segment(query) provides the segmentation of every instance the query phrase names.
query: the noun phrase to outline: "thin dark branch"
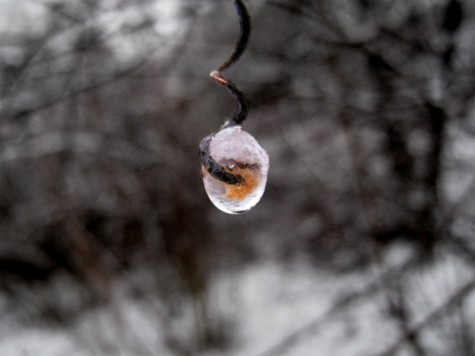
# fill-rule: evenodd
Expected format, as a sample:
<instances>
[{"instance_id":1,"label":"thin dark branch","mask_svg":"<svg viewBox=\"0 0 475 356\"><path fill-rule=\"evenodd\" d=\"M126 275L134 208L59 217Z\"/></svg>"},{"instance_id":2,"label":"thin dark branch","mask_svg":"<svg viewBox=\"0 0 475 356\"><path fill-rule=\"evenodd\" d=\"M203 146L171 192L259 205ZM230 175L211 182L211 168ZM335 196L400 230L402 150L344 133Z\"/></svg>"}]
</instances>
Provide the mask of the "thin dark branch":
<instances>
[{"instance_id":1,"label":"thin dark branch","mask_svg":"<svg viewBox=\"0 0 475 356\"><path fill-rule=\"evenodd\" d=\"M280 2L274 1L268 1L267 3L268 5L287 12L292 15L304 18L311 21L315 24L324 28L338 38L345 38L344 33L331 18L329 18L327 11L321 8L322 4L317 4L311 1L307 1L305 5L288 4Z\"/></svg>"},{"instance_id":2,"label":"thin dark branch","mask_svg":"<svg viewBox=\"0 0 475 356\"><path fill-rule=\"evenodd\" d=\"M375 295L381 287L381 281L393 279L397 276L402 274L412 267L415 262L411 259L399 266L389 270L361 289L348 293L338 299L326 313L314 319L292 332L260 354L258 356L274 356L286 354L288 350L300 343L303 339L311 334L315 333L318 328L322 327L325 323L333 318L338 314L346 311L351 306L361 300Z\"/></svg>"},{"instance_id":3,"label":"thin dark branch","mask_svg":"<svg viewBox=\"0 0 475 356\"><path fill-rule=\"evenodd\" d=\"M457 255L462 257L466 262L472 266L472 268L475 268L475 249L471 247L468 242L469 238L464 236L460 236L453 232L449 232L444 241L448 247L454 250Z\"/></svg>"},{"instance_id":4,"label":"thin dark branch","mask_svg":"<svg viewBox=\"0 0 475 356\"><path fill-rule=\"evenodd\" d=\"M386 299L390 310L390 314L395 320L401 330L401 334L405 336L407 344L413 349L416 355L421 356L426 355L426 352L417 335L410 332L410 311L408 307L403 284L399 279L395 279L394 287L392 288L392 293L386 293Z\"/></svg>"},{"instance_id":5,"label":"thin dark branch","mask_svg":"<svg viewBox=\"0 0 475 356\"><path fill-rule=\"evenodd\" d=\"M229 58L217 69L211 72L210 75L214 82L227 88L237 101L237 107L233 117L225 127L236 125L240 125L246 118L248 114L248 101L243 93L236 84L223 75L222 72L227 69L236 64L244 52L247 47L249 40L251 28L251 22L249 14L244 4L241 0L235 0L235 6L240 19L240 35L236 44L233 52Z\"/></svg>"},{"instance_id":6,"label":"thin dark branch","mask_svg":"<svg viewBox=\"0 0 475 356\"><path fill-rule=\"evenodd\" d=\"M46 109L59 103L65 100L89 91L95 90L119 79L125 77L138 70L147 64L148 64L156 50L155 50L136 63L124 69L120 70L106 78L71 90L63 94L44 102L32 107L19 108L6 115L12 118L16 118L31 114L40 110Z\"/></svg>"},{"instance_id":7,"label":"thin dark branch","mask_svg":"<svg viewBox=\"0 0 475 356\"><path fill-rule=\"evenodd\" d=\"M454 307L464 300L475 288L475 279L466 284L462 287L449 298L446 302L436 309L425 318L407 331L407 333L403 335L397 340L388 348L383 352L376 355L379 356L390 356L395 354L400 348L404 346L405 342L407 341L408 335L415 337L425 328L436 321L438 319L442 317Z\"/></svg>"},{"instance_id":8,"label":"thin dark branch","mask_svg":"<svg viewBox=\"0 0 475 356\"><path fill-rule=\"evenodd\" d=\"M229 68L235 64L243 54L247 47L249 40L251 29L251 23L250 16L245 6L241 0L235 0L235 5L240 21L240 35L237 43L233 52L227 61L218 68L216 71L221 72Z\"/></svg>"},{"instance_id":9,"label":"thin dark branch","mask_svg":"<svg viewBox=\"0 0 475 356\"><path fill-rule=\"evenodd\" d=\"M314 17L313 17L303 10L302 8L295 5L291 5L282 3L275 1L270 1L269 0L268 5L285 11L293 15L296 15L305 17L310 19L315 20Z\"/></svg>"},{"instance_id":10,"label":"thin dark branch","mask_svg":"<svg viewBox=\"0 0 475 356\"><path fill-rule=\"evenodd\" d=\"M239 125L245 120L248 114L249 109L248 100L244 94L233 81L223 76L221 72L215 71L210 74L210 75L213 80L219 85L223 86L236 98L237 102L237 108L233 117L229 122L225 123L224 127L228 127L232 126Z\"/></svg>"}]
</instances>

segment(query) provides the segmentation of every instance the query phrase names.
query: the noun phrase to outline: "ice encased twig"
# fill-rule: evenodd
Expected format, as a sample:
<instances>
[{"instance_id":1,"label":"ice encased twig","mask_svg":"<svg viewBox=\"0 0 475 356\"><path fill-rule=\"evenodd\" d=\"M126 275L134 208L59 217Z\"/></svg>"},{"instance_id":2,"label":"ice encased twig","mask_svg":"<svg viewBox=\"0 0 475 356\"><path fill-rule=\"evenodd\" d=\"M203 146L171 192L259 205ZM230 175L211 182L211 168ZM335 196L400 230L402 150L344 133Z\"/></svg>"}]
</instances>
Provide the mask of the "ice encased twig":
<instances>
[{"instance_id":1,"label":"ice encased twig","mask_svg":"<svg viewBox=\"0 0 475 356\"><path fill-rule=\"evenodd\" d=\"M228 172L243 178L243 182L236 184L228 184L214 177L202 167L204 186L209 198L216 207L224 212L231 214L241 213L249 210L257 204L261 198L264 192L266 184L269 165L269 156L265 151L253 137L239 126L233 126L224 129L216 133L211 139L209 148L210 156Z\"/></svg>"}]
</instances>

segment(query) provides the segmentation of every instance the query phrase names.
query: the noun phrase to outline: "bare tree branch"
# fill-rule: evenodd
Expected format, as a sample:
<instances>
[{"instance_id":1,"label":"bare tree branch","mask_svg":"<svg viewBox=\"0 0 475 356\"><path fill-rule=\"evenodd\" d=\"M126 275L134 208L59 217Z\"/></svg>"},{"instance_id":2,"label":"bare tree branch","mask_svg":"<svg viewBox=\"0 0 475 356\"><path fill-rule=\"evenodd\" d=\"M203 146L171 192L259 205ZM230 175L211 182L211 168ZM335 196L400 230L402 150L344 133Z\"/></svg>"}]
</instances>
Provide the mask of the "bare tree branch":
<instances>
[{"instance_id":1,"label":"bare tree branch","mask_svg":"<svg viewBox=\"0 0 475 356\"><path fill-rule=\"evenodd\" d=\"M105 78L89 84L72 89L67 92L31 107L15 108L12 113L7 113L8 116L14 119L20 117L51 107L67 99L71 98L89 91L92 91L111 83L117 80L128 76L148 64L152 60L154 53L159 49L154 49L140 60L133 64L123 69L119 70Z\"/></svg>"},{"instance_id":2,"label":"bare tree branch","mask_svg":"<svg viewBox=\"0 0 475 356\"><path fill-rule=\"evenodd\" d=\"M346 311L347 309L363 299L376 295L380 289L382 279L386 280L391 279L402 274L413 266L414 261L411 258L399 266L389 270L364 287L359 290L348 293L337 300L327 312L304 325L288 335L257 356L275 356L283 354L293 347L294 347L306 337L314 333L327 322L336 316L336 315Z\"/></svg>"},{"instance_id":3,"label":"bare tree branch","mask_svg":"<svg viewBox=\"0 0 475 356\"><path fill-rule=\"evenodd\" d=\"M393 355L402 347L403 347L409 336L414 337L418 334L425 328L429 326L450 311L454 307L458 305L462 301L475 289L475 279L466 284L451 296L447 301L437 308L425 318L414 326L408 329L406 334L403 335L388 348L383 352L377 354L377 356L389 356Z\"/></svg>"}]
</instances>

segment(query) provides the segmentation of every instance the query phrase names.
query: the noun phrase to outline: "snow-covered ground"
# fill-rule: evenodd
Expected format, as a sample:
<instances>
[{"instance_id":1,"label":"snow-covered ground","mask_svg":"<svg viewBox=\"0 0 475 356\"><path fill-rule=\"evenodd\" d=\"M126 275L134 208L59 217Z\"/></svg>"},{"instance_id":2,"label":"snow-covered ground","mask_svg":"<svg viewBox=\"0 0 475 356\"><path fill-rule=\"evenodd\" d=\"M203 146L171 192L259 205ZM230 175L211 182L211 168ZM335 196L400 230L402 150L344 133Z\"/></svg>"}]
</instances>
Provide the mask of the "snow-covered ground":
<instances>
[{"instance_id":1,"label":"snow-covered ground","mask_svg":"<svg viewBox=\"0 0 475 356\"><path fill-rule=\"evenodd\" d=\"M340 275L318 270L302 263L291 263L284 266L269 261L249 266L239 271L224 273L214 279L209 296L214 312L232 322L232 345L227 351L195 353L205 355L296 355L300 356L329 355L372 355L382 351L397 340L400 334L397 322L388 316L386 294L376 271L370 269ZM85 312L74 325L61 329L52 329L38 325L20 325L10 318L0 318L0 355L59 355L79 356L88 355L173 355L163 343L163 324L158 321L157 305L125 297L120 286L127 283L117 282L116 305ZM444 252L432 268L414 270L403 278L406 298L412 314L410 323L417 323L446 301L463 285L473 278L473 269L461 262L459 258ZM448 346L442 337L434 337L444 329L431 326L422 335L422 343L436 355L444 355L444 348ZM402 266L410 256L409 250L400 246L394 248L387 256L385 265ZM475 320L475 292L466 298L464 305L467 320ZM186 329L191 329L191 317L178 322L177 327L182 327L186 339ZM399 355L412 355L407 349L401 348Z\"/></svg>"}]
</instances>

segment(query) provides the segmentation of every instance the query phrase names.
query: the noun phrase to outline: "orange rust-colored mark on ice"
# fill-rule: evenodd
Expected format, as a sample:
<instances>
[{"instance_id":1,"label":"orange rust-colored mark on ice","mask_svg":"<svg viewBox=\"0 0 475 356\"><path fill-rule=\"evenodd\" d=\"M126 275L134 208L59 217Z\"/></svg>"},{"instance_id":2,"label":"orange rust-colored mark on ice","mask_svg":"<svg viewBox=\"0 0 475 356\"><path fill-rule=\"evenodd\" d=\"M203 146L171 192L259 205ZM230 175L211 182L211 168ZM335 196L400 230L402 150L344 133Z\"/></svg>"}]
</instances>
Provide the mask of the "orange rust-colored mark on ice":
<instances>
[{"instance_id":1,"label":"orange rust-colored mark on ice","mask_svg":"<svg viewBox=\"0 0 475 356\"><path fill-rule=\"evenodd\" d=\"M259 184L260 179L255 169L249 168L237 168L232 170L232 174L243 177L244 182L233 185L226 185L226 195L228 199L235 200L243 200L256 189Z\"/></svg>"}]
</instances>

